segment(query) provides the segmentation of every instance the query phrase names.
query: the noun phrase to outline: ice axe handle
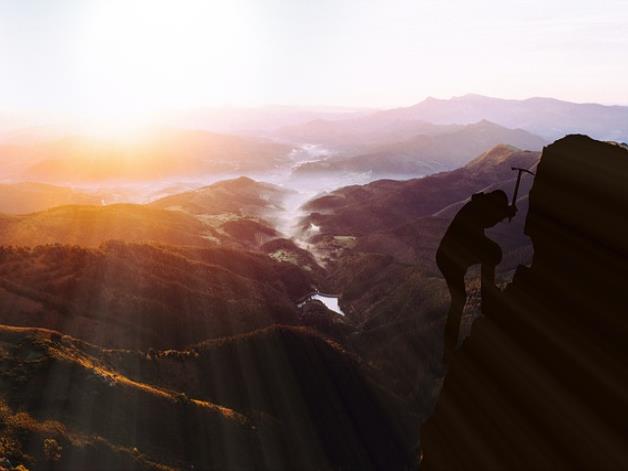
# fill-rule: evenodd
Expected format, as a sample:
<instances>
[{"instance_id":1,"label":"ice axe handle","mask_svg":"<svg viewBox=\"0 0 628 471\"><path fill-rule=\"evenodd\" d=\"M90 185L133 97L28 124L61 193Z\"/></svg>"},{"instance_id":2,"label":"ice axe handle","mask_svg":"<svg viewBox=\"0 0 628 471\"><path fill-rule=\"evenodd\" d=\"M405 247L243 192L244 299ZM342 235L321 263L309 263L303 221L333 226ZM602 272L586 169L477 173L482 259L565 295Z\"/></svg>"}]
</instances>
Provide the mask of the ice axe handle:
<instances>
[{"instance_id":1,"label":"ice axe handle","mask_svg":"<svg viewBox=\"0 0 628 471\"><path fill-rule=\"evenodd\" d=\"M516 204L521 178L522 173L525 172L530 174L534 176L535 174L529 170L522 168L515 167L511 167L512 171L517 171L517 178L512 200L511 207L516 210ZM515 214L509 217L509 222L511 221Z\"/></svg>"}]
</instances>

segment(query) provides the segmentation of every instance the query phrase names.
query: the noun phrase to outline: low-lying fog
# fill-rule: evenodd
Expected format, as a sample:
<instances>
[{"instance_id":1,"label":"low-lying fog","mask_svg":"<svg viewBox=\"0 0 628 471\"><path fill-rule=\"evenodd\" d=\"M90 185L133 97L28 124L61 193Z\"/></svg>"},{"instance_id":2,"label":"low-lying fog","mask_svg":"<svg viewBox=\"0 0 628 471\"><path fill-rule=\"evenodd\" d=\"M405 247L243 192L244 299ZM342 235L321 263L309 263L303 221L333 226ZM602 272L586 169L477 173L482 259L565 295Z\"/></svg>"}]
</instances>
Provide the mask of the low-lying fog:
<instances>
[{"instance_id":1,"label":"low-lying fog","mask_svg":"<svg viewBox=\"0 0 628 471\"><path fill-rule=\"evenodd\" d=\"M294 173L293 170L302 163L323 159L333 155L333 151L317 145L305 144L294 149L290 156L291 164L271 171L259 172L238 172L206 175L190 177L177 177L153 181L100 183L63 185L86 192L98 195L103 205L123 202L145 204L166 196L196 189L224 180L246 176L258 181L274 184L290 191L283 202L283 212L275 218L278 230L288 236L294 235L298 221L303 214L301 208L304 203L318 195L345 186L357 184L365 184L381 178L381 176L374 177L371 172L357 173L339 173L319 174L309 177ZM395 176L396 179L417 178L416 174L411 176Z\"/></svg>"}]
</instances>

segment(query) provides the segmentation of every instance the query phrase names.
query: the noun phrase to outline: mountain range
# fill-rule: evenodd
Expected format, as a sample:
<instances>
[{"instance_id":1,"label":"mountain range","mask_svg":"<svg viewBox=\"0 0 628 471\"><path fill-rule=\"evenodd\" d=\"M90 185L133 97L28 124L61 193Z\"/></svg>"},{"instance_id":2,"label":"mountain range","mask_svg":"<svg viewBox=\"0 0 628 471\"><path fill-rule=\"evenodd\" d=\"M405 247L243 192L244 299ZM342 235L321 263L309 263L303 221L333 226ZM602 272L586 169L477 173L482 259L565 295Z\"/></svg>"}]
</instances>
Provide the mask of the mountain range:
<instances>
[{"instance_id":1,"label":"mountain range","mask_svg":"<svg viewBox=\"0 0 628 471\"><path fill-rule=\"evenodd\" d=\"M173 127L197 129L220 133L269 136L273 135L275 130L288 126L300 125L316 120L335 120L361 116L371 113L374 109L354 107L310 107L270 105L266 106L248 108L240 107L200 108L179 112L165 119L165 124Z\"/></svg>"},{"instance_id":2,"label":"mountain range","mask_svg":"<svg viewBox=\"0 0 628 471\"><path fill-rule=\"evenodd\" d=\"M597 104L580 104L549 98L532 98L521 100L495 98L473 94L448 99L428 98L412 106L376 111L366 115L339 120L316 120L306 124L279 129L276 135L289 139L345 149L350 144L370 143L384 139L401 140L410 134L431 133L435 125L448 126L472 124L484 120L512 129L522 129L550 141L571 133L584 133L598 139L624 142L628 140L628 106L608 106Z\"/></svg>"},{"instance_id":3,"label":"mountain range","mask_svg":"<svg viewBox=\"0 0 628 471\"><path fill-rule=\"evenodd\" d=\"M586 238L603 239L624 251L624 165L600 166L593 156L625 157L624 147L573 135L547 147L551 132L526 124L521 110L517 122L504 123L505 109L524 110L541 99L507 102L473 95L449 100L428 100L413 107L394 110L305 113L286 128L283 109L275 122L246 136L166 129L152 140L121 143L93 138L14 139L0 142L0 159L23 158L9 173L60 182L84 181L99 183L84 191L38 183L0 184L0 338L0 469L20 465L35 469L414 469L418 461L419 427L433 412L443 380L441 336L450 299L447 286L435 262L435 252L451 220L472 194L501 189L512 199L517 174L512 167L544 173L540 183L524 173L516 202L519 213L486 232L504 251L496 271L500 288L518 272L515 288L531 273L518 265L532 265L539 280L550 278L546 267L565 264L556 283L561 303L572 303L562 280L586 257L590 285L601 287L600 306L610 299L621 308L624 260L599 247L588 253ZM210 184L179 183L168 178L250 172L276 170L293 177L318 177L322 174L369 173L372 181L319 193L292 213L292 198L308 194L243 176ZM99 187L103 179L166 179L171 189L162 192L145 181L154 197L142 204L103 204ZM536 322L514 313L510 332L534 356L537 342L555 354L560 332L572 332L572 316L546 327L556 335L534 339ZM491 404L491 394L465 374L465 358L458 362L456 377L470 387L457 390L450 379L445 397L463 397L465 419L477 427L474 403ZM604 359L607 337L618 351L626 324L618 314L610 328L591 341L589 329L579 331L574 345L588 349L591 358ZM469 269L462 332L466 338L481 312L479 268ZM555 230L544 218L551 212L568 228L583 210L589 215L582 237ZM298 165L293 152L307 143L328 147L330 156ZM508 368L508 359L495 353L492 342L475 342L484 364ZM430 448L436 470L441 451L456 446L432 431ZM453 412L434 418L462 441ZM592 320L581 312L580 326L595 326L610 315L601 309ZM553 355L546 361L556 379L564 369ZM328 309L319 299L337 297L341 313ZM299 214L295 232L286 230L285 215ZM560 186L575 174L584 192ZM611 382L602 389L610 399L621 396ZM587 121L600 109L577 105ZM481 392L482 400L470 401L460 390ZM251 114L250 124L262 123L263 114ZM587 364L574 354L574 371ZM612 417L601 400L593 407ZM603 270L616 267L608 284ZM394 174L403 180L374 178ZM537 237L534 248L526 233ZM498 377L514 378L519 370ZM491 339L489 328L479 339ZM529 394L536 401L546 393Z\"/></svg>"},{"instance_id":4,"label":"mountain range","mask_svg":"<svg viewBox=\"0 0 628 471\"><path fill-rule=\"evenodd\" d=\"M456 97L448 100L429 98L413 106L380 112L387 115L387 119L411 119L428 121L437 124L448 124L452 123L467 124L485 119L510 128L520 128L541 136L549 140L554 140L567 134L580 133L587 134L596 139L622 141L628 140L628 106L608 106L597 104L582 104L541 97L518 100L495 98L472 94Z\"/></svg>"},{"instance_id":5,"label":"mountain range","mask_svg":"<svg viewBox=\"0 0 628 471\"><path fill-rule=\"evenodd\" d=\"M544 139L519 129L508 129L485 120L463 126L430 126L426 128L418 125L417 130L424 129L424 134L418 133L404 140L378 144L363 153L351 156L340 155L300 165L294 172L300 175L342 172L369 172L375 176L413 176L430 174L440 170L446 170L460 167L485 150L500 144L510 145L528 150L540 150L546 142Z\"/></svg>"}]
</instances>

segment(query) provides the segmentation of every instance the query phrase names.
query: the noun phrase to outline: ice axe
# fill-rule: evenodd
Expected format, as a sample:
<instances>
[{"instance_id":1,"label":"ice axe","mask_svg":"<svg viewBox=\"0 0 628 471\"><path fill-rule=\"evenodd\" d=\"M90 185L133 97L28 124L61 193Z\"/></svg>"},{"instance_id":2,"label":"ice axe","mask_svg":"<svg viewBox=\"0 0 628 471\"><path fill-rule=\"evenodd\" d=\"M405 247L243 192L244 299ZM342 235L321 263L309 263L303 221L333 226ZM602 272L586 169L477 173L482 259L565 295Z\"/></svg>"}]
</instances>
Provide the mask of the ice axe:
<instances>
[{"instance_id":1,"label":"ice axe","mask_svg":"<svg viewBox=\"0 0 628 471\"><path fill-rule=\"evenodd\" d=\"M511 170L516 171L518 172L517 177L515 188L513 194L512 203L511 207L516 208L516 202L519 188L522 174L523 172L530 174L534 176L535 174L531 171L527 169L515 167L511 167ZM511 221L513 216L509 216L509 222Z\"/></svg>"}]
</instances>

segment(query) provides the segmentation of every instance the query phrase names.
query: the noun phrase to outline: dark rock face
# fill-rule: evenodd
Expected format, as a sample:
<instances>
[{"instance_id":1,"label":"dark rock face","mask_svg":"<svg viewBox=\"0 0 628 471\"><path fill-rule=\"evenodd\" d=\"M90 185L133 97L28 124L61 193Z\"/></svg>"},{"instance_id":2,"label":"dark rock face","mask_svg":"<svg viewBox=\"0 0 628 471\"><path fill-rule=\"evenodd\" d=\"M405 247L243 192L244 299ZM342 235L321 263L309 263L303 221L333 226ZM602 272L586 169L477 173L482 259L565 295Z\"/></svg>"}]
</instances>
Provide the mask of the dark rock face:
<instances>
[{"instance_id":1,"label":"dark rock face","mask_svg":"<svg viewBox=\"0 0 628 471\"><path fill-rule=\"evenodd\" d=\"M532 267L519 267L512 282L498 298L487 300L483 305L484 317L475 322L470 336L456 354L451 364L434 414L421 429L422 469L628 469L628 463L628 211L628 151L620 146L573 134L545 148L530 195L526 229L535 247Z\"/></svg>"}]
</instances>

